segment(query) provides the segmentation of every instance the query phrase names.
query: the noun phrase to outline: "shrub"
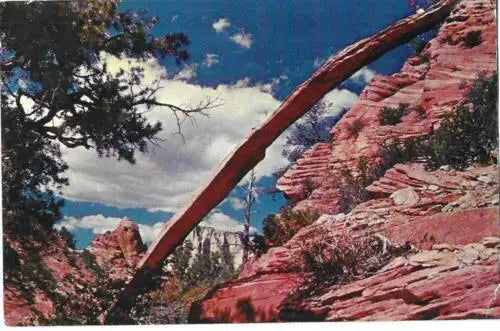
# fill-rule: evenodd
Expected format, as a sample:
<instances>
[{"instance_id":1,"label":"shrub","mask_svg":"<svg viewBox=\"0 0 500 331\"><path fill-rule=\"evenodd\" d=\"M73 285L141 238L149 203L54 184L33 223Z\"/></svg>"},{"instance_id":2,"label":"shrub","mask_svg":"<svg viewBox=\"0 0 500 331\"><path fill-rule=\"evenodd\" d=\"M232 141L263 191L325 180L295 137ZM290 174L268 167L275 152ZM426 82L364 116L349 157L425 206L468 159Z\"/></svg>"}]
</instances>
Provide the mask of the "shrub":
<instances>
[{"instance_id":1,"label":"shrub","mask_svg":"<svg viewBox=\"0 0 500 331\"><path fill-rule=\"evenodd\" d=\"M287 158L290 162L294 162L310 147L317 143L324 142L328 142L330 137L329 132L330 128L336 123L342 114L335 116L328 116L328 111L332 104L321 101L313 106L298 122L293 124L287 137L285 145L282 151L282 155Z\"/></svg>"},{"instance_id":2,"label":"shrub","mask_svg":"<svg viewBox=\"0 0 500 331\"><path fill-rule=\"evenodd\" d=\"M392 159L392 162L410 162L420 159L424 161L429 169L436 169L443 165L449 165L455 169L463 169L475 162L485 164L492 161L490 152L498 147L498 127L497 98L497 78L496 74L488 78L482 73L474 82L466 98L470 105L461 105L451 114L445 115L438 129L432 134L407 140L403 143L395 142L383 148L381 154L383 159Z\"/></svg>"},{"instance_id":3,"label":"shrub","mask_svg":"<svg viewBox=\"0 0 500 331\"><path fill-rule=\"evenodd\" d=\"M344 284L349 282L358 276L368 277L380 269L395 257L403 255L411 251L412 247L409 243L402 245L392 245L384 236L376 235L359 237L355 238L348 234L344 234L335 236L330 234L323 234L320 238L306 243L302 246L300 251L302 258L302 262L303 270L309 274L309 278L307 282L306 288L312 289L333 284Z\"/></svg>"},{"instance_id":4,"label":"shrub","mask_svg":"<svg viewBox=\"0 0 500 331\"><path fill-rule=\"evenodd\" d=\"M74 249L76 244L75 239L73 235L67 228L63 226L59 231L59 233L63 239L66 243L69 248Z\"/></svg>"},{"instance_id":5,"label":"shrub","mask_svg":"<svg viewBox=\"0 0 500 331\"><path fill-rule=\"evenodd\" d=\"M302 187L302 200L307 199L312 193L316 187L315 183L308 177L305 179L304 179Z\"/></svg>"},{"instance_id":6,"label":"shrub","mask_svg":"<svg viewBox=\"0 0 500 331\"><path fill-rule=\"evenodd\" d=\"M250 238L249 246L250 252L252 252L255 256L259 257L263 254L267 252L268 248L266 244L265 237L261 235L256 234L255 233L251 239Z\"/></svg>"},{"instance_id":7,"label":"shrub","mask_svg":"<svg viewBox=\"0 0 500 331\"><path fill-rule=\"evenodd\" d=\"M408 105L406 104L400 104L398 108L393 108L385 107L380 111L379 115L379 119L380 125L395 125L401 122L401 118L408 113Z\"/></svg>"},{"instance_id":8,"label":"shrub","mask_svg":"<svg viewBox=\"0 0 500 331\"><path fill-rule=\"evenodd\" d=\"M271 246L278 246L282 245L292 238L300 229L313 223L317 220L320 215L315 211L310 209L294 211L289 205L281 210L279 216L271 214L266 217L263 222L263 229L266 245Z\"/></svg>"},{"instance_id":9,"label":"shrub","mask_svg":"<svg viewBox=\"0 0 500 331\"><path fill-rule=\"evenodd\" d=\"M340 212L347 213L360 203L366 201L370 198L370 194L364 189L380 176L377 167L369 164L366 157L361 157L358 162L357 173L355 176L352 172L345 164L341 172L340 185L340 196L339 198Z\"/></svg>"},{"instance_id":10,"label":"shrub","mask_svg":"<svg viewBox=\"0 0 500 331\"><path fill-rule=\"evenodd\" d=\"M360 119L358 118L352 122L352 123L347 126L349 132L353 135L358 135L361 130L362 130L363 126L363 125Z\"/></svg>"},{"instance_id":11,"label":"shrub","mask_svg":"<svg viewBox=\"0 0 500 331\"><path fill-rule=\"evenodd\" d=\"M466 35L463 40L467 47L472 48L481 44L482 40L481 31L469 31Z\"/></svg>"},{"instance_id":12,"label":"shrub","mask_svg":"<svg viewBox=\"0 0 500 331\"><path fill-rule=\"evenodd\" d=\"M459 43L459 39L458 41L453 39L454 38L450 35L449 35L445 38L443 38L439 41L442 43L446 43L450 45L457 45Z\"/></svg>"}]
</instances>

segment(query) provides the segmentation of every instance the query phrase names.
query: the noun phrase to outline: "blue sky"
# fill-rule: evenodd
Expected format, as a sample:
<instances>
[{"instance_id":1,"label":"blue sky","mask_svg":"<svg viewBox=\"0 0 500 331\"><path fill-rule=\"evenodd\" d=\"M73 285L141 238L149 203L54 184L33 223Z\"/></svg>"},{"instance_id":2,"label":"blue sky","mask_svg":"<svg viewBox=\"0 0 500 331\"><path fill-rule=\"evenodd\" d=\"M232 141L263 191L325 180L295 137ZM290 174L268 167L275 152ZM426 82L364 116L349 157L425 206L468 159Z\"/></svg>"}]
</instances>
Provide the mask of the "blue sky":
<instances>
[{"instance_id":1,"label":"blue sky","mask_svg":"<svg viewBox=\"0 0 500 331\"><path fill-rule=\"evenodd\" d=\"M161 77L164 87L161 97L173 103L195 102L203 96L215 96L222 99L224 105L208 118L197 119L196 123L186 122L183 127L186 143L171 133L175 131L168 113L160 110L151 115L151 120L164 122L166 142L149 155L140 155L135 166L112 160L99 159L94 153L83 150L68 150L65 157L70 167L68 174L70 186L62 191L67 201L63 211L66 218L61 222L75 234L78 248L85 247L96 234L115 227L119 219L126 216L141 224L140 229L146 241L151 241L174 212L183 206L223 159L247 134L251 127L263 121L296 86L306 79L329 57L355 41L375 33L394 22L415 12L407 0L263 1L174 1L125 1L120 7L124 9L147 9L150 14L159 16L160 22L153 31L157 35L174 32L184 32L191 40L189 62L178 67L170 60L144 62L147 76ZM347 81L327 96L333 104L331 115L351 105L374 74L390 74L400 69L404 60L412 51L411 47L403 45L367 67L354 78ZM205 220L212 225L230 229L239 229L244 216L236 199L242 192L237 189ZM271 171L287 163L279 155L284 136L269 149L265 161L256 168L260 187L271 186ZM283 197L260 193L252 225L260 231L262 219L268 214L277 212L285 203ZM124 59L106 59L117 66L124 65Z\"/></svg>"}]
</instances>

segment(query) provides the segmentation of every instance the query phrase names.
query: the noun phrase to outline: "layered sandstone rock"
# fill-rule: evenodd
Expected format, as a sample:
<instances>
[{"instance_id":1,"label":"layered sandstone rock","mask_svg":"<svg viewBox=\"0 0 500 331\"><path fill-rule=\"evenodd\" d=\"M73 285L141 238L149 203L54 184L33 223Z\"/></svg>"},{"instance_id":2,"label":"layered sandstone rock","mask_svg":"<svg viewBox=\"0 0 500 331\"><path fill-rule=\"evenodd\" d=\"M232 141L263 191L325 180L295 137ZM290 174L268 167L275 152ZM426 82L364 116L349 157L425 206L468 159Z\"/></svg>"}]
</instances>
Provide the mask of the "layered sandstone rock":
<instances>
[{"instance_id":1,"label":"layered sandstone rock","mask_svg":"<svg viewBox=\"0 0 500 331\"><path fill-rule=\"evenodd\" d=\"M66 297L76 297L81 294L82 289L90 289L90 293L85 294L86 304L95 300L95 307L99 306L102 298L93 295L105 289L99 287L103 285L106 280L98 280L94 271L89 265L90 261L84 257L84 251L71 249L60 236L56 235L57 240L43 244L35 240L24 243L19 240L4 239L13 250L18 258L18 263L25 265L35 265L45 271L46 275L33 274L35 281L29 280L26 275L21 275L7 272L5 280L4 293L5 320L8 325L32 325L45 324L55 316L56 307L51 296L42 278L49 278L53 287L50 292L55 291ZM87 249L95 258L95 263L104 270L109 279L115 281L125 281L134 271L145 250L138 226L131 219L123 218L116 229L96 236ZM202 246L207 241L212 252L220 252L223 245L228 244L236 266L241 265L242 251L240 235L233 232L217 230L211 227L199 226L185 239L193 243L193 257ZM29 282L29 291L23 290L19 282Z\"/></svg>"},{"instance_id":2,"label":"layered sandstone rock","mask_svg":"<svg viewBox=\"0 0 500 331\"><path fill-rule=\"evenodd\" d=\"M500 224L498 207L499 181L497 166L477 167L465 171L443 170L427 172L421 164L397 165L368 188L380 196L359 205L348 214L324 215L313 225L302 229L284 246L272 248L258 259L246 264L238 279L225 285L210 295L193 310L192 320L236 322L305 319L328 319L345 320L366 318L383 320L394 319L479 317L500 317L499 302L490 303L494 289L500 280L498 272ZM409 264L397 258L374 276L358 283L322 290L325 294L334 291L346 292L343 304L323 306L318 310L311 304L302 303L293 298L300 290L306 275L302 262L302 251L305 243L321 240L323 234L337 235L348 235L353 238L381 235L393 244L410 243L422 251L405 259L421 264L405 268ZM406 287L407 279L422 274L426 277L418 279L421 291L439 292L440 285L444 294L429 300L419 299L408 307L402 309L400 293L386 293L366 299L351 299L351 288L359 288L360 284L365 284L357 295L366 289L366 293L377 290L375 285L391 280L394 286ZM412 204L396 204L391 195L406 187L419 196L419 201ZM452 279L473 290L459 292L455 289L444 287ZM251 306L256 319L248 319L248 314L241 311L241 302ZM448 263L445 269L434 269L433 259L444 260ZM467 303L454 310L448 300L457 301L467 298ZM335 315L338 307L348 307L352 314ZM458 251L462 262L444 253ZM362 313L354 309L359 301L367 305L359 309L369 311ZM384 272L396 265L397 269L387 276ZM475 286L485 278L484 288ZM477 291L477 297L471 296L471 291ZM433 277L439 273L440 279Z\"/></svg>"},{"instance_id":3,"label":"layered sandstone rock","mask_svg":"<svg viewBox=\"0 0 500 331\"><path fill-rule=\"evenodd\" d=\"M403 257L397 258L372 277L353 282L343 286L333 286L323 290L321 294L310 297L304 300L291 300L279 308L281 320L321 320L332 321L377 320L449 319L478 318L498 318L500 314L500 298L497 294L500 277L498 270L498 258L500 254L500 237L484 239L479 243L471 244L461 247L453 245L441 246L437 245L432 250L424 251L407 258Z\"/></svg>"},{"instance_id":4,"label":"layered sandstone rock","mask_svg":"<svg viewBox=\"0 0 500 331\"><path fill-rule=\"evenodd\" d=\"M307 178L313 182L315 189L308 198L298 203L299 208L313 208L321 212L334 213L339 209L338 200L339 194L338 179L344 166L355 170L360 158L365 157L372 163L377 162L382 144L395 138L403 139L428 133L439 124L440 115L451 111L458 105L464 102L464 94L468 91L468 87L480 72L492 73L496 68L496 29L493 5L489 2L470 0L465 0L460 2L440 29L436 38L430 41L420 55L409 58L399 73L389 76L376 76L364 90L359 100L331 131L333 139L330 144L321 143L314 146L299 159L296 165L279 180L277 187L293 200L303 199L304 183ZM396 125L381 126L378 119L379 111L385 107L397 108L400 103L409 104L409 113ZM470 48L464 40L469 31L480 31L482 42L477 46Z\"/></svg>"},{"instance_id":5,"label":"layered sandstone rock","mask_svg":"<svg viewBox=\"0 0 500 331\"><path fill-rule=\"evenodd\" d=\"M47 286L52 286L60 293L65 293L72 296L84 287L95 286L97 279L79 253L67 247L66 242L60 237L56 235L56 240L49 245L33 241L27 243L4 236L4 242L14 251L9 255L14 258L16 264L20 264L30 269L37 270L32 274L26 274L20 275L16 272L4 270L4 315L5 323L10 326L19 325L35 325L42 323L44 319L49 320L55 315L55 306L50 295L47 291ZM40 270L44 271L43 275Z\"/></svg>"},{"instance_id":6,"label":"layered sandstone rock","mask_svg":"<svg viewBox=\"0 0 500 331\"><path fill-rule=\"evenodd\" d=\"M107 272L112 279L127 279L132 273L140 260L141 256L145 251L145 247L142 241L137 224L126 218L121 221L116 229L96 236L88 248L91 253L95 255L97 264Z\"/></svg>"}]
</instances>

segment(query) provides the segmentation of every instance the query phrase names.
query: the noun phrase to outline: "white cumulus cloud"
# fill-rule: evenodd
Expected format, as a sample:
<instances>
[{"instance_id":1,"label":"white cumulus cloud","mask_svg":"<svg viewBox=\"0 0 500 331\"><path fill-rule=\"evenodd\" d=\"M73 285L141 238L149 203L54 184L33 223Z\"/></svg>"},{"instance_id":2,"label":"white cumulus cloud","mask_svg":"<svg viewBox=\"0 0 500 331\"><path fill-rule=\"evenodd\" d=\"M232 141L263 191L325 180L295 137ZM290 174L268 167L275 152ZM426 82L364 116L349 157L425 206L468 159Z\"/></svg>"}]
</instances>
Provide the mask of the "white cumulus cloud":
<instances>
[{"instance_id":1,"label":"white cumulus cloud","mask_svg":"<svg viewBox=\"0 0 500 331\"><path fill-rule=\"evenodd\" d=\"M158 101L178 105L197 104L207 98L218 99L222 104L217 108L209 112L209 116L196 116L194 122L187 120L182 127L185 143L179 136L174 134L177 130L175 119L171 111L164 108L156 108L145 114L150 122L160 121L164 127L159 137L164 139L157 148L146 154L137 153L135 165L112 158L98 158L95 151L82 148L69 149L63 148L64 158L70 167L65 173L71 184L63 189L63 196L71 200L97 202L107 205L123 208L147 208L151 210L177 211L187 203L202 184L206 182L226 156L255 128L265 121L268 117L281 103L269 93L263 92L259 86L250 84L230 85L222 84L214 88L204 87L183 81L165 79L166 71L156 62L129 63L116 58L108 57L110 68L118 69L133 65L144 65L145 81L153 81L157 78L161 79L162 88L157 94ZM287 160L281 156L281 149L285 141L286 132L267 149L265 159L257 165L256 172L258 177L269 175L278 168L287 165ZM349 106L357 100L357 96L346 90L333 90L325 98L333 104L335 111Z\"/></svg>"},{"instance_id":2,"label":"white cumulus cloud","mask_svg":"<svg viewBox=\"0 0 500 331\"><path fill-rule=\"evenodd\" d=\"M242 199L237 198L233 197L229 197L228 200L232 208L236 210L240 210L245 209L245 204Z\"/></svg>"},{"instance_id":3,"label":"white cumulus cloud","mask_svg":"<svg viewBox=\"0 0 500 331\"><path fill-rule=\"evenodd\" d=\"M204 66L209 68L218 63L219 63L219 57L217 54L211 53L207 53L203 62L203 64Z\"/></svg>"},{"instance_id":4,"label":"white cumulus cloud","mask_svg":"<svg viewBox=\"0 0 500 331\"><path fill-rule=\"evenodd\" d=\"M73 232L82 229L92 230L93 234L102 234L108 231L112 231L116 229L122 219L115 217L106 217L101 214L96 214L94 215L88 215L81 218L70 217L66 217L61 221L54 225L55 228L60 230L63 226L64 227ZM157 238L164 226L165 222L158 222L152 225L137 223L141 237L144 243L148 244L152 242Z\"/></svg>"},{"instance_id":5,"label":"white cumulus cloud","mask_svg":"<svg viewBox=\"0 0 500 331\"><path fill-rule=\"evenodd\" d=\"M196 72L198 65L195 63L189 65L184 68L178 73L174 76L174 80L183 80L188 81L195 77L196 77L197 72Z\"/></svg>"},{"instance_id":6,"label":"white cumulus cloud","mask_svg":"<svg viewBox=\"0 0 500 331\"><path fill-rule=\"evenodd\" d=\"M213 29L218 33L222 32L230 26L231 26L229 19L225 18L221 18L212 24Z\"/></svg>"},{"instance_id":7,"label":"white cumulus cloud","mask_svg":"<svg viewBox=\"0 0 500 331\"><path fill-rule=\"evenodd\" d=\"M376 71L372 70L367 67L364 67L359 70L353 75L351 76L350 80L352 80L359 83L365 83L363 84L369 83L376 75Z\"/></svg>"},{"instance_id":8,"label":"white cumulus cloud","mask_svg":"<svg viewBox=\"0 0 500 331\"><path fill-rule=\"evenodd\" d=\"M204 226L208 226L214 228L219 231L234 232L243 232L243 224L237 221L225 214L217 210L209 214L200 224L200 225ZM250 232L253 233L257 232L257 229L251 226L250 228Z\"/></svg>"},{"instance_id":9,"label":"white cumulus cloud","mask_svg":"<svg viewBox=\"0 0 500 331\"><path fill-rule=\"evenodd\" d=\"M235 34L230 37L231 40L240 46L244 48L250 49L252 46L253 41L252 36L253 35L245 32L241 32L236 34Z\"/></svg>"},{"instance_id":10,"label":"white cumulus cloud","mask_svg":"<svg viewBox=\"0 0 500 331\"><path fill-rule=\"evenodd\" d=\"M78 229L91 229L94 234L101 234L107 231L111 231L115 229L118 225L121 219L122 218L110 217L105 217L101 214L97 214L95 215L91 215L85 216L81 218L70 217L66 217L60 222L59 222L53 226L57 229L61 229L63 227L67 228L70 232Z\"/></svg>"},{"instance_id":11,"label":"white cumulus cloud","mask_svg":"<svg viewBox=\"0 0 500 331\"><path fill-rule=\"evenodd\" d=\"M108 231L112 231L116 229L122 219L117 217L106 217L101 214L97 214L93 215L88 215L80 218L72 217L67 217L53 226L59 230L64 227L70 231L75 232L82 229L91 230L95 234L102 234ZM243 231L243 224L225 214L218 210L214 210L199 224L202 226L209 226L219 231L232 232L239 232ZM164 222L157 222L151 225L147 224L137 223L141 237L144 243L149 244L158 238L166 223ZM257 232L257 228L251 227L250 232Z\"/></svg>"}]
</instances>

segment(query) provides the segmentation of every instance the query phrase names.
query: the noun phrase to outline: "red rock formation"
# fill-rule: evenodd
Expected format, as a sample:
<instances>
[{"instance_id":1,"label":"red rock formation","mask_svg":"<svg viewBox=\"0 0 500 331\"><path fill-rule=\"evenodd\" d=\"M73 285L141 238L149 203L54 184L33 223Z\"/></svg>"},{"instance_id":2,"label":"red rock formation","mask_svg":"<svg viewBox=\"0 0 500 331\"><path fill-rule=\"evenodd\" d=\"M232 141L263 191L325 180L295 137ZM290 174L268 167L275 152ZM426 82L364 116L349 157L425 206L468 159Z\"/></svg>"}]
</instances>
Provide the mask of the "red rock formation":
<instances>
[{"instance_id":1,"label":"red rock formation","mask_svg":"<svg viewBox=\"0 0 500 331\"><path fill-rule=\"evenodd\" d=\"M4 239L14 251L20 263L31 268L37 268L45 270L46 275L36 274L31 275L15 273L6 276L4 284L4 308L6 325L37 325L41 323L47 323L42 319L51 320L55 315L56 306L53 301L52 291L75 298L82 294L81 289L94 289L98 286L102 286L84 258L82 252L68 248L66 243L61 237L56 235L57 240L42 244L34 239L24 242L3 237ZM138 230L138 226L128 219L124 219L114 231L97 236L88 248L95 256L97 264L107 271L109 277L114 280L126 280L134 270L145 250ZM94 299L96 303L96 310L102 298L92 297L96 292L84 293L86 304ZM88 316L82 316L83 320ZM33 280L28 277L37 278ZM48 277L48 281L43 279Z\"/></svg>"},{"instance_id":2,"label":"red rock formation","mask_svg":"<svg viewBox=\"0 0 500 331\"><path fill-rule=\"evenodd\" d=\"M333 286L323 290L321 294L310 297L304 300L292 300L279 307L281 320L290 320L319 319L329 321L375 320L451 319L474 318L498 318L500 314L500 298L496 294L500 276L498 269L498 256L500 252L500 238L496 238L495 243L486 240L482 243L466 245L462 248L436 249L425 251L407 258L401 257L396 259L372 277L356 281L344 286ZM485 247L485 243L491 248Z\"/></svg>"},{"instance_id":3,"label":"red rock formation","mask_svg":"<svg viewBox=\"0 0 500 331\"><path fill-rule=\"evenodd\" d=\"M351 320L356 319L383 319L448 318L491 316L500 317L499 301L489 304L499 279L496 262L500 256L500 222L498 208L498 166L480 167L461 172L440 170L427 173L420 164L398 165L369 188L382 196L359 205L347 215L324 215L313 225L302 229L284 246L272 248L258 259L246 264L237 281L225 285L207 297L193 312L193 320L238 322L250 321L238 306L238 302L246 302L247 306L251 304L256 321L307 319ZM404 263L398 258L372 277L347 285L321 291L326 297L332 291L332 296L339 299L338 304L315 307L317 297L294 301L293 294L299 291L304 277L301 254L305 242L321 240L321 235L326 233L337 235L348 234L354 238L377 234L381 235L393 243L403 244L409 241L418 248L427 250L407 258ZM409 188L419 196L418 201L411 204L395 204L392 193L400 191L402 187ZM418 282L418 292L407 291L408 280ZM432 299L420 297L419 291L434 293ZM458 283L468 290L459 292L453 286ZM466 298L466 302L456 307L454 303ZM284 291L271 290L283 285ZM436 260L446 261L435 267ZM459 251L449 254L443 251ZM390 280L394 287L387 285Z\"/></svg>"},{"instance_id":4,"label":"red rock formation","mask_svg":"<svg viewBox=\"0 0 500 331\"><path fill-rule=\"evenodd\" d=\"M421 164L401 164L393 167L380 179L367 188L375 198L359 205L348 214L322 215L314 225L303 228L285 245L271 249L261 257L246 264L238 279L215 290L193 308L192 320L228 322L286 320L375 320L438 319L500 317L498 260L500 256L500 225L498 205L499 179L497 166L475 167L462 171L442 169L430 172ZM401 139L426 133L439 124L439 116L454 109L456 105L463 103L468 84L482 71L493 72L496 68L496 30L493 3L462 0L440 29L438 36L427 45L421 56L408 59L400 72L389 77L377 76L362 93L360 99L332 130L333 142L314 145L278 183L278 187L290 197L298 201L297 208L310 207L324 213L336 214L338 208L339 189L335 180L344 164L353 170L362 156L377 163L380 148L384 141L393 138ZM306 277L301 257L304 243L319 241L324 234L338 235L347 234L354 238L377 234L393 243L409 242L422 251L397 258L372 276L328 288L317 287L315 294L308 297L301 293L302 279ZM396 107L401 103L409 103L416 109L404 117L401 123L391 126L380 126L377 113L384 107ZM469 49L462 39L470 31L481 31L482 44ZM312 180L316 187L310 196L301 201L305 178ZM361 123L361 131L355 132L351 128L355 122ZM277 291L278 286L284 286L285 291Z\"/></svg>"},{"instance_id":5,"label":"red rock formation","mask_svg":"<svg viewBox=\"0 0 500 331\"><path fill-rule=\"evenodd\" d=\"M27 266L36 264L41 265L50 278L58 292L72 294L77 293L79 288L86 286L91 286L96 283L96 278L81 258L79 254L67 247L66 242L60 237L49 245L40 243L36 241L22 242L18 240L12 240L4 235L4 240L15 253L17 262ZM47 276L36 273L32 275L12 273L7 272L4 276L4 313L5 323L10 326L19 325L38 325L42 318L49 320L55 315L55 305L40 281L42 277L47 278ZM34 281L29 277L37 277Z\"/></svg>"},{"instance_id":6,"label":"red rock formation","mask_svg":"<svg viewBox=\"0 0 500 331\"><path fill-rule=\"evenodd\" d=\"M384 142L393 138L403 139L427 133L438 124L440 115L451 111L464 100L464 95L470 83L482 71L492 73L496 68L496 27L492 4L470 0L463 0L456 8L440 29L437 37L428 43L421 56L409 57L400 72L389 77L376 76L362 93L359 100L331 131L333 138L331 144L317 144L304 154L297 164L278 181L277 187L292 199L298 200L302 199L303 183L308 178L318 185L307 200L299 201L298 208L310 207L322 212L337 213L339 192L337 179L344 165L356 170L358 160L364 156L373 162L377 161L379 152ZM384 107L398 107L401 102L412 105L415 110L402 118L402 122L395 125L381 126L378 119L379 111ZM464 38L469 31L481 31L482 43L470 49L464 42ZM352 128L356 122L363 127L360 132L355 132Z\"/></svg>"},{"instance_id":7,"label":"red rock formation","mask_svg":"<svg viewBox=\"0 0 500 331\"><path fill-rule=\"evenodd\" d=\"M140 261L141 255L145 252L145 248L137 224L126 218L121 220L118 226L115 230L104 233L95 237L89 246L89 251L94 254L98 265L108 272L109 276L113 279L122 279L126 280L133 272Z\"/></svg>"}]
</instances>

